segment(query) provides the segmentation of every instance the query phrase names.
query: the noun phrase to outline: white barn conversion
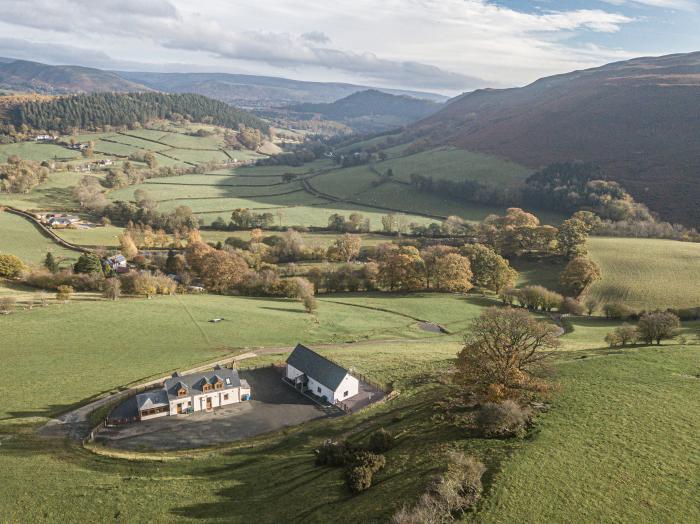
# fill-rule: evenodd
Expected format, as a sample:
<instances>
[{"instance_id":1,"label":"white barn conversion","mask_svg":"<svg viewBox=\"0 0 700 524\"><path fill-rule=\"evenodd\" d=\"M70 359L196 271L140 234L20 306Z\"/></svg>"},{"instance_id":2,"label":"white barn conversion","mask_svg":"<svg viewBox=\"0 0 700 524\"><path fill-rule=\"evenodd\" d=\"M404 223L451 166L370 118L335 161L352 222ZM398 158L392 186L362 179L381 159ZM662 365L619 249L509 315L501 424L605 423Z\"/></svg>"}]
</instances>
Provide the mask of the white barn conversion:
<instances>
[{"instance_id":1,"label":"white barn conversion","mask_svg":"<svg viewBox=\"0 0 700 524\"><path fill-rule=\"evenodd\" d=\"M162 416L183 414L204 411L250 399L251 389L247 382L239 377L237 370L216 366L213 371L183 375L176 372L169 378L164 381L162 388L142 393L136 396L136 400L140 421Z\"/></svg>"},{"instance_id":2,"label":"white barn conversion","mask_svg":"<svg viewBox=\"0 0 700 524\"><path fill-rule=\"evenodd\" d=\"M346 400L358 394L359 390L359 380L350 374L348 370L327 359L303 345L298 344L288 358L286 362L285 377L289 382L302 392L309 392L333 404Z\"/></svg>"}]
</instances>

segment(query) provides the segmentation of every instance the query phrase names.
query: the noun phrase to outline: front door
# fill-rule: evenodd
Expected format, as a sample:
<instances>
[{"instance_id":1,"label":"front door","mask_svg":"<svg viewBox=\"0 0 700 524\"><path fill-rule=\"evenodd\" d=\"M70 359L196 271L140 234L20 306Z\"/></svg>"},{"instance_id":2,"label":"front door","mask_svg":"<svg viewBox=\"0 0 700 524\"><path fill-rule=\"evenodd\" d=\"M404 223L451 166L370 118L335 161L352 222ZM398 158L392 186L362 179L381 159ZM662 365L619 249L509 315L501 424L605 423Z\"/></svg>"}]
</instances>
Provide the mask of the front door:
<instances>
[{"instance_id":1,"label":"front door","mask_svg":"<svg viewBox=\"0 0 700 524\"><path fill-rule=\"evenodd\" d=\"M206 400L206 408L207 410L211 410L212 408L212 399L211 397L207 397Z\"/></svg>"},{"instance_id":2,"label":"front door","mask_svg":"<svg viewBox=\"0 0 700 524\"><path fill-rule=\"evenodd\" d=\"M182 403L178 403L176 407L176 413L178 414L182 414L183 412Z\"/></svg>"}]
</instances>

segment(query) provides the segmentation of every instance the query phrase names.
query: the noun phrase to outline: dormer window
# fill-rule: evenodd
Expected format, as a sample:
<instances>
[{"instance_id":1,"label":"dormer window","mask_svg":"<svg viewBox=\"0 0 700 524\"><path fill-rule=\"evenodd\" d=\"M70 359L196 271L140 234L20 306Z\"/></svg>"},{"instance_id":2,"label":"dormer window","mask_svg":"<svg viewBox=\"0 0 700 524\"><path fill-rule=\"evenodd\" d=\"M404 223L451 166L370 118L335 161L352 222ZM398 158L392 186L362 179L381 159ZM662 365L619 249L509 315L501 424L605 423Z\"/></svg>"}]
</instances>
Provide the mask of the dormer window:
<instances>
[{"instance_id":1,"label":"dormer window","mask_svg":"<svg viewBox=\"0 0 700 524\"><path fill-rule=\"evenodd\" d=\"M202 389L204 390L202 391L210 391L212 388L211 384L207 384L209 383L205 384L204 384Z\"/></svg>"},{"instance_id":2,"label":"dormer window","mask_svg":"<svg viewBox=\"0 0 700 524\"><path fill-rule=\"evenodd\" d=\"M184 388L180 388L177 392L177 396L179 397L183 397L187 395L187 390Z\"/></svg>"},{"instance_id":3,"label":"dormer window","mask_svg":"<svg viewBox=\"0 0 700 524\"><path fill-rule=\"evenodd\" d=\"M214 388L217 389L223 389L224 385L222 381L220 380L214 384Z\"/></svg>"}]
</instances>

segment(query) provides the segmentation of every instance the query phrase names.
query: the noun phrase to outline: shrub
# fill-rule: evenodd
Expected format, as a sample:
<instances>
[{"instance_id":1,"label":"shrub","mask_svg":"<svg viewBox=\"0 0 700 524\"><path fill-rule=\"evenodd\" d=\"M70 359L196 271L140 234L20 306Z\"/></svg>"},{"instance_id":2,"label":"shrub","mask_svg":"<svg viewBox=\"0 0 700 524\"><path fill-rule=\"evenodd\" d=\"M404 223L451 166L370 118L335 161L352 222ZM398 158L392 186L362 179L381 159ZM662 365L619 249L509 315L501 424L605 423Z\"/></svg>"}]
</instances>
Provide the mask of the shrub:
<instances>
[{"instance_id":1,"label":"shrub","mask_svg":"<svg viewBox=\"0 0 700 524\"><path fill-rule=\"evenodd\" d=\"M370 435L369 442L368 446L370 450L379 453L387 451L393 447L394 443L394 438L392 434L387 429L381 428Z\"/></svg>"},{"instance_id":2,"label":"shrub","mask_svg":"<svg viewBox=\"0 0 700 524\"><path fill-rule=\"evenodd\" d=\"M317 466L321 466L325 465L330 466L340 466L345 465L349 455L351 453L351 449L348 443L344 441L340 441L336 442L328 440L320 448L315 451L316 456L315 463Z\"/></svg>"},{"instance_id":3,"label":"shrub","mask_svg":"<svg viewBox=\"0 0 700 524\"><path fill-rule=\"evenodd\" d=\"M616 331L612 331L612 332L607 333L604 339L607 344L608 344L610 348L616 347L621 345L621 340L619 336Z\"/></svg>"},{"instance_id":4,"label":"shrub","mask_svg":"<svg viewBox=\"0 0 700 524\"><path fill-rule=\"evenodd\" d=\"M351 492L357 494L370 488L372 484L373 476L371 469L365 466L357 466L346 469L346 483Z\"/></svg>"},{"instance_id":5,"label":"shrub","mask_svg":"<svg viewBox=\"0 0 700 524\"><path fill-rule=\"evenodd\" d=\"M487 402L482 405L477 416L477 424L482 435L487 438L498 438L511 437L517 435L522 434L530 418L530 412L522 408L515 402L511 400L506 400L499 403Z\"/></svg>"},{"instance_id":6,"label":"shrub","mask_svg":"<svg viewBox=\"0 0 700 524\"><path fill-rule=\"evenodd\" d=\"M569 314L578 316L583 314L585 310L584 306L580 302L574 298L570 297L566 297L562 305L561 312Z\"/></svg>"},{"instance_id":7,"label":"shrub","mask_svg":"<svg viewBox=\"0 0 700 524\"><path fill-rule=\"evenodd\" d=\"M466 456L462 453L451 453L446 473L435 482L430 490L445 514L453 514L464 511L474 505L480 497L483 489L481 479L486 468L482 463L473 457Z\"/></svg>"},{"instance_id":8,"label":"shrub","mask_svg":"<svg viewBox=\"0 0 700 524\"><path fill-rule=\"evenodd\" d=\"M386 461L384 455L372 453L367 451L359 451L347 456L346 462L349 468L351 469L355 467L366 467L374 474L385 467Z\"/></svg>"},{"instance_id":9,"label":"shrub","mask_svg":"<svg viewBox=\"0 0 700 524\"><path fill-rule=\"evenodd\" d=\"M59 285L57 288L56 299L60 301L67 302L71 297L75 290L71 286L65 285Z\"/></svg>"},{"instance_id":10,"label":"shrub","mask_svg":"<svg viewBox=\"0 0 700 524\"><path fill-rule=\"evenodd\" d=\"M415 506L411 507L404 506L393 515L391 522L395 524L435 524L453 521L477 502L481 496L483 488L481 480L486 468L482 463L473 457L460 453L450 454L446 472L441 476L437 477Z\"/></svg>"},{"instance_id":11,"label":"shrub","mask_svg":"<svg viewBox=\"0 0 700 524\"><path fill-rule=\"evenodd\" d=\"M626 305L621 303L611 303L603 306L603 312L606 318L611 319L627 319L633 316L635 313L633 309Z\"/></svg>"},{"instance_id":12,"label":"shrub","mask_svg":"<svg viewBox=\"0 0 700 524\"><path fill-rule=\"evenodd\" d=\"M646 313L640 319L637 328L640 339L646 343L650 344L655 341L659 345L663 339L669 339L675 336L680 325L679 318L673 313L669 312L655 311L656 312Z\"/></svg>"},{"instance_id":13,"label":"shrub","mask_svg":"<svg viewBox=\"0 0 700 524\"><path fill-rule=\"evenodd\" d=\"M6 296L4 297L0 297L0 313L5 314L9 314L14 310L16 303L16 298L11 296Z\"/></svg>"}]
</instances>

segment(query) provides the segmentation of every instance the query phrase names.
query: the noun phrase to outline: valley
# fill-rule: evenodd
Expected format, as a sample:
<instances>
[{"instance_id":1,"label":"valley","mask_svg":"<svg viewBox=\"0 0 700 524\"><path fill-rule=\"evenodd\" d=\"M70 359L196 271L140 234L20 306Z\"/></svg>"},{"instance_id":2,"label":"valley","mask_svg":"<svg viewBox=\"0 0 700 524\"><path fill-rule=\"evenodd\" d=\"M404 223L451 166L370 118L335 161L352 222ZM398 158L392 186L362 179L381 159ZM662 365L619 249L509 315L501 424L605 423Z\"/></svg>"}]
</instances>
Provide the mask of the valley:
<instances>
[{"instance_id":1,"label":"valley","mask_svg":"<svg viewBox=\"0 0 700 524\"><path fill-rule=\"evenodd\" d=\"M0 522L330 522L390 522L397 524L460 522L690 522L700 520L697 497L700 329L700 238L695 228L694 193L649 176L657 156L639 159L639 178L629 176L629 149L612 162L588 152L617 148L609 133L607 148L592 147L596 111L577 135L529 111L552 111L535 102L585 81L591 92L621 66L611 66L518 89L475 91L452 99L422 91L365 88L356 84L304 82L233 74L124 72L0 60L0 86L40 93L40 97L11 93L0 117L0 354L5 373L0 411ZM313 355L308 368L340 384L329 400L326 383L289 363L298 343ZM643 67L675 68L675 59L633 62L615 89L642 82ZM113 446L109 438L133 433L141 439ZM595 103L623 106L618 93ZM640 183L664 189L648 198ZM362 382L367 389L342 386L349 377ZM274 387L252 379L261 372ZM201 410L191 408L199 387ZM687 216L683 225L664 221Z\"/></svg>"}]
</instances>

